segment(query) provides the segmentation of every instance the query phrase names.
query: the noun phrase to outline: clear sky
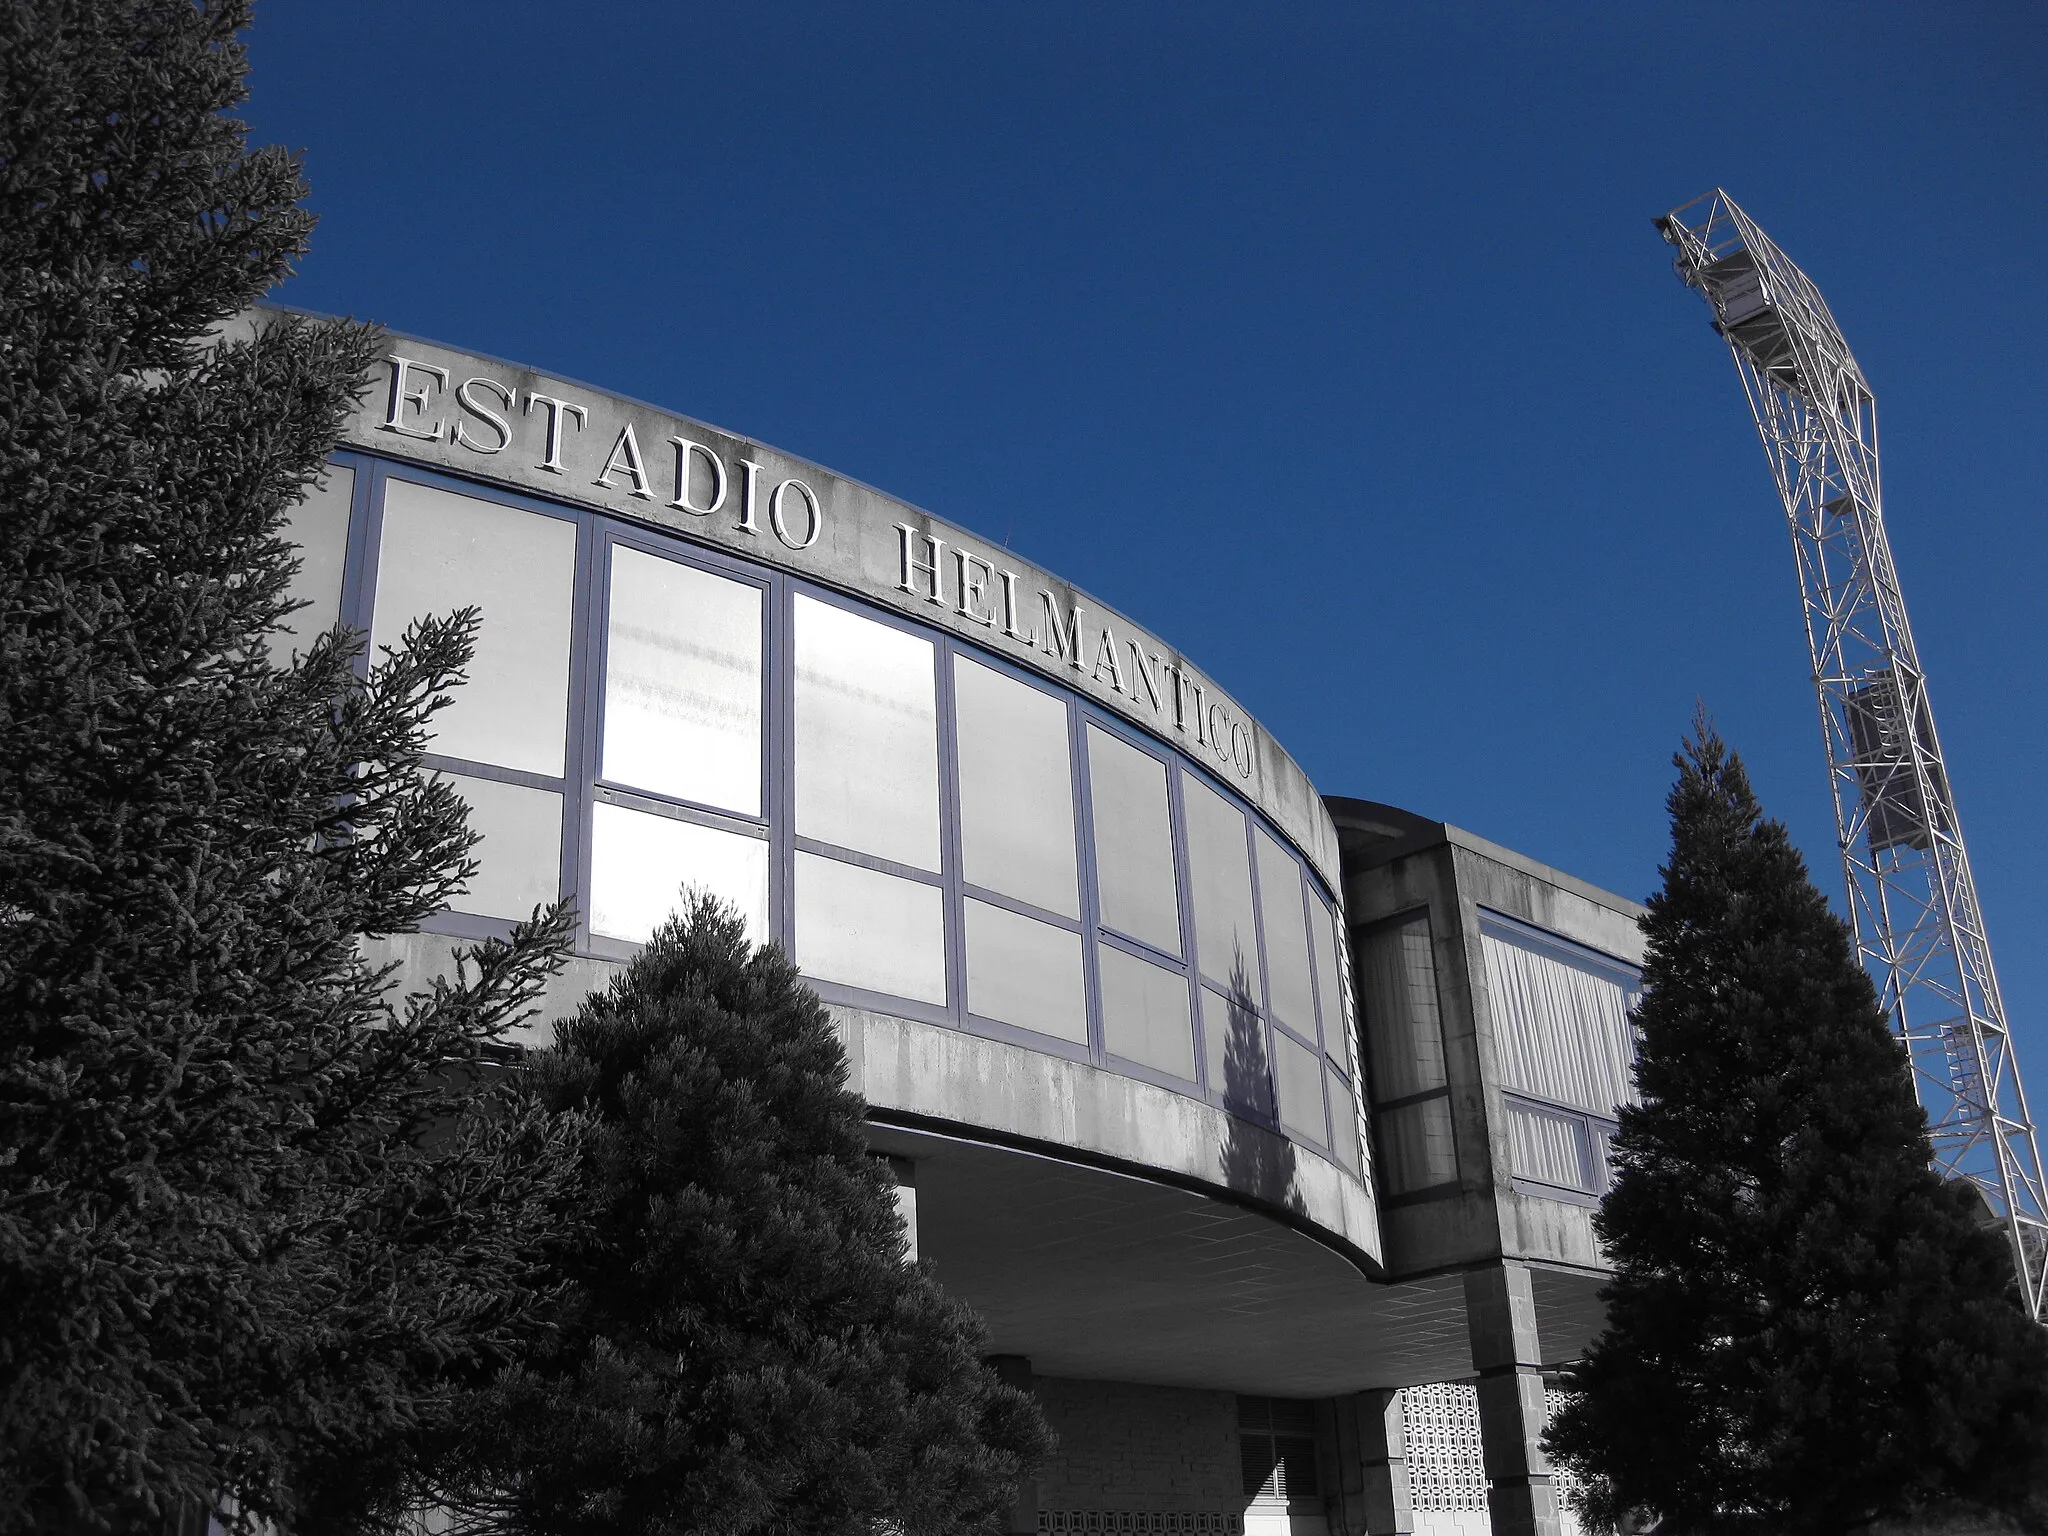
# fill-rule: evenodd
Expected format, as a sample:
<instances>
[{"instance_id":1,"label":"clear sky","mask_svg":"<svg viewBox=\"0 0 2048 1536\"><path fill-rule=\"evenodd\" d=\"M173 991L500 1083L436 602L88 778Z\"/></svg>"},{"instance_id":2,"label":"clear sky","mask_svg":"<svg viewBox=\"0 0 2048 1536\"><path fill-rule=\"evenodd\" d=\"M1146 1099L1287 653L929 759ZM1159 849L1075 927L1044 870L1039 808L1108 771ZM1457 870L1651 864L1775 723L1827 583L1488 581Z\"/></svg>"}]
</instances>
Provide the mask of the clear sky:
<instances>
[{"instance_id":1,"label":"clear sky","mask_svg":"<svg viewBox=\"0 0 2048 1536\"><path fill-rule=\"evenodd\" d=\"M1650 219L1721 183L1820 284L1878 395L1890 529L2028 1077L2048 1102L2042 579L2048 560L2048 8L2037 5L1262 5L1190 3L498 4L265 1L252 36L255 133L303 150L321 226L285 301L360 316L641 397L813 459L1014 546L1182 646L1270 728L1323 790L1400 803L1637 898L1656 884L1672 747L1702 697L1833 895L1840 881L1787 535L1731 364L1701 300L1678 285Z\"/></svg>"}]
</instances>

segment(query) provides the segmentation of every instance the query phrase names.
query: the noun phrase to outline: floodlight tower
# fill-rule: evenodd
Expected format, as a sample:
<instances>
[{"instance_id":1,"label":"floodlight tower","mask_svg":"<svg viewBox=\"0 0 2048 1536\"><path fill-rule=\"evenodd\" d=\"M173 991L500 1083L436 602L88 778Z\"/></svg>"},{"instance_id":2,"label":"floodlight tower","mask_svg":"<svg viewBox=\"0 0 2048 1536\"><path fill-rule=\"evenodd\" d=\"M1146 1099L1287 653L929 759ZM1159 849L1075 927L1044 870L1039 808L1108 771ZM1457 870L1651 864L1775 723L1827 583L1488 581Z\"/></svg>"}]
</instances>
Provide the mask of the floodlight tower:
<instances>
[{"instance_id":1,"label":"floodlight tower","mask_svg":"<svg viewBox=\"0 0 2048 1536\"><path fill-rule=\"evenodd\" d=\"M1718 189L1656 220L1681 279L1706 297L1733 355L1790 525L1853 927L1859 952L1911 1057L1914 1086L1929 1118L1936 1169L1975 1183L2011 1238L2024 1304L2041 1321L2048 1292L2048 1192L1944 760L1883 523L1874 396L1816 286L1724 192Z\"/></svg>"}]
</instances>

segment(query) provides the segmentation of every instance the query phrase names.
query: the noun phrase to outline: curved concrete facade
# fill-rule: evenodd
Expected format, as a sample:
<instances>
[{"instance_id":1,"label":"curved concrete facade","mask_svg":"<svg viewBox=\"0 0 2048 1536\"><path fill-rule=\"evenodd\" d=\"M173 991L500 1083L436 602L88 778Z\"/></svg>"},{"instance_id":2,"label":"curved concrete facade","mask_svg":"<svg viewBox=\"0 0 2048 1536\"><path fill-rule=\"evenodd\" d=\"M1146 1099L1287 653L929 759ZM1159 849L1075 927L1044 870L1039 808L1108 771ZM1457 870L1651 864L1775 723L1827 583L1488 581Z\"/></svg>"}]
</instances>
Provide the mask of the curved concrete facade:
<instances>
[{"instance_id":1,"label":"curved concrete facade","mask_svg":"<svg viewBox=\"0 0 2048 1536\"><path fill-rule=\"evenodd\" d=\"M548 999L559 1010L625 958L685 881L704 883L748 912L756 937L785 944L832 1007L876 1120L1145 1178L1258 1211L1367 1276L1381 1273L1381 1237L1365 1143L1334 825L1293 758L1183 654L1083 592L955 525L810 463L692 420L507 363L410 338L392 338L346 431L333 482L293 525L307 555L300 636L339 616L388 646L416 616L475 604L483 615L472 679L440 722L428 757L470 800L483 871L468 897L421 933L385 946L414 980L445 967L460 941L493 933L560 893L583 911L577 959ZM1045 869L1044 846L1073 844Z\"/></svg>"}]
</instances>

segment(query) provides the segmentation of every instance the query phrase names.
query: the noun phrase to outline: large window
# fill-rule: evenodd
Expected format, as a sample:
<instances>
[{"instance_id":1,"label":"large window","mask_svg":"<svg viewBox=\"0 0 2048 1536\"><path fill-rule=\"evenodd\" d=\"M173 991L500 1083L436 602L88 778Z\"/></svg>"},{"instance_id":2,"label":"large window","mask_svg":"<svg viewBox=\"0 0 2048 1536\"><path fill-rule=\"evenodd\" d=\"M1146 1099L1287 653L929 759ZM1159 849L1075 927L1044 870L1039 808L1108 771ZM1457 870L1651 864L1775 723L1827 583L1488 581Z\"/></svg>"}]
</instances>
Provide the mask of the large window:
<instances>
[{"instance_id":1,"label":"large window","mask_svg":"<svg viewBox=\"0 0 2048 1536\"><path fill-rule=\"evenodd\" d=\"M1247 1497L1273 1502L1304 1501L1319 1509L1320 1491L1313 1404L1303 1401L1242 1396L1238 1398L1239 1435L1242 1469L1242 1493Z\"/></svg>"},{"instance_id":2,"label":"large window","mask_svg":"<svg viewBox=\"0 0 2048 1536\"><path fill-rule=\"evenodd\" d=\"M520 919L559 895L566 770L572 611L576 572L577 527L574 521L391 476L384 481L371 632L372 653L399 645L413 622L475 608L474 650L463 684L430 723L429 757L468 802L479 871L456 910L483 919Z\"/></svg>"},{"instance_id":3,"label":"large window","mask_svg":"<svg viewBox=\"0 0 2048 1536\"><path fill-rule=\"evenodd\" d=\"M1514 1176L1546 1192L1556 1188L1591 1197L1607 1189L1608 1143L1616 1128L1617 1107L1633 1100L1634 1029L1629 1017L1641 979L1634 967L1512 918L1481 911L1481 945L1507 1115L1510 1158Z\"/></svg>"},{"instance_id":4,"label":"large window","mask_svg":"<svg viewBox=\"0 0 2048 1536\"><path fill-rule=\"evenodd\" d=\"M339 614L388 646L418 617L475 605L481 616L469 680L435 721L430 763L464 794L481 837L479 877L441 926L465 935L494 932L565 890L577 899L587 951L622 958L649 937L694 888L732 903L757 941L780 941L828 1000L960 1028L1109 1067L1229 1107L1363 1172L1349 988L1334 901L1296 851L1249 807L1168 748L1052 682L894 613L615 519L509 496L490 498L450 479L356 455L301 513L310 627ZM349 492L358 482L359 535L350 542Z\"/></svg>"},{"instance_id":5,"label":"large window","mask_svg":"<svg viewBox=\"0 0 2048 1536\"><path fill-rule=\"evenodd\" d=\"M1379 1145L1378 1176L1388 1195L1404 1195L1456 1182L1458 1176L1431 931L1427 911L1420 911L1376 925L1360 940L1359 953L1370 1065L1369 1074Z\"/></svg>"}]
</instances>

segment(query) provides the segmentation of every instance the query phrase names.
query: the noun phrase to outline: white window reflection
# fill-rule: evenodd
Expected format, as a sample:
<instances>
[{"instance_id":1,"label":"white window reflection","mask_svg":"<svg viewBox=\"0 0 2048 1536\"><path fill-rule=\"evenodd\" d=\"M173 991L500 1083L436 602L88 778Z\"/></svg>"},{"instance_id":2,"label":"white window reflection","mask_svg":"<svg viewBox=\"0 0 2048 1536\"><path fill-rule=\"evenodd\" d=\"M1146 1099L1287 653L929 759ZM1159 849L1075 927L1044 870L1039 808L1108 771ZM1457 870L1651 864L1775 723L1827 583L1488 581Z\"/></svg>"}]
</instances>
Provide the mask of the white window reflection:
<instances>
[{"instance_id":1,"label":"white window reflection","mask_svg":"<svg viewBox=\"0 0 2048 1536\"><path fill-rule=\"evenodd\" d=\"M1086 1045L1088 1035L1080 935L969 897L964 903L969 1011L983 1017Z\"/></svg>"},{"instance_id":2,"label":"white window reflection","mask_svg":"<svg viewBox=\"0 0 2048 1536\"><path fill-rule=\"evenodd\" d=\"M518 920L529 918L536 907L553 903L559 895L563 796L556 792L450 773L442 775L469 805L468 826L480 839L471 854L480 867L465 893L453 901L454 910L481 916Z\"/></svg>"},{"instance_id":3,"label":"white window reflection","mask_svg":"<svg viewBox=\"0 0 2048 1536\"><path fill-rule=\"evenodd\" d=\"M564 772L572 594L576 538L575 523L395 478L386 482L372 633L373 646L397 646L412 619L474 605L482 611L467 680L431 722L431 752L557 777Z\"/></svg>"},{"instance_id":4,"label":"white window reflection","mask_svg":"<svg viewBox=\"0 0 2048 1536\"><path fill-rule=\"evenodd\" d=\"M1101 922L1109 928L1175 956L1181 954L1180 917L1165 766L1160 761L1091 724L1087 731L1092 819Z\"/></svg>"},{"instance_id":5,"label":"white window reflection","mask_svg":"<svg viewBox=\"0 0 2048 1536\"><path fill-rule=\"evenodd\" d=\"M1097 946L1105 1050L1180 1078L1194 1079L1193 1039L1187 978L1105 944Z\"/></svg>"},{"instance_id":6,"label":"white window reflection","mask_svg":"<svg viewBox=\"0 0 2048 1536\"><path fill-rule=\"evenodd\" d=\"M813 979L836 982L941 1006L947 1001L944 949L943 891L937 887L799 851L795 863L795 958L800 968Z\"/></svg>"},{"instance_id":7,"label":"white window reflection","mask_svg":"<svg viewBox=\"0 0 2048 1536\"><path fill-rule=\"evenodd\" d=\"M797 834L930 871L939 869L938 767L934 651L931 642L799 594L795 601L795 801Z\"/></svg>"},{"instance_id":8,"label":"white window reflection","mask_svg":"<svg viewBox=\"0 0 2048 1536\"><path fill-rule=\"evenodd\" d=\"M603 776L615 782L752 816L761 812L762 593L759 588L622 546L612 550L602 745Z\"/></svg>"},{"instance_id":9,"label":"white window reflection","mask_svg":"<svg viewBox=\"0 0 2048 1536\"><path fill-rule=\"evenodd\" d=\"M747 923L747 936L754 944L766 943L768 849L765 840L601 802L592 811L590 922L593 932L630 943L644 943L682 904L685 885L705 889L736 907Z\"/></svg>"},{"instance_id":10,"label":"white window reflection","mask_svg":"<svg viewBox=\"0 0 2048 1536\"><path fill-rule=\"evenodd\" d=\"M957 655L954 668L963 875L968 882L1069 917L1079 918L1067 706L1060 699Z\"/></svg>"}]
</instances>

